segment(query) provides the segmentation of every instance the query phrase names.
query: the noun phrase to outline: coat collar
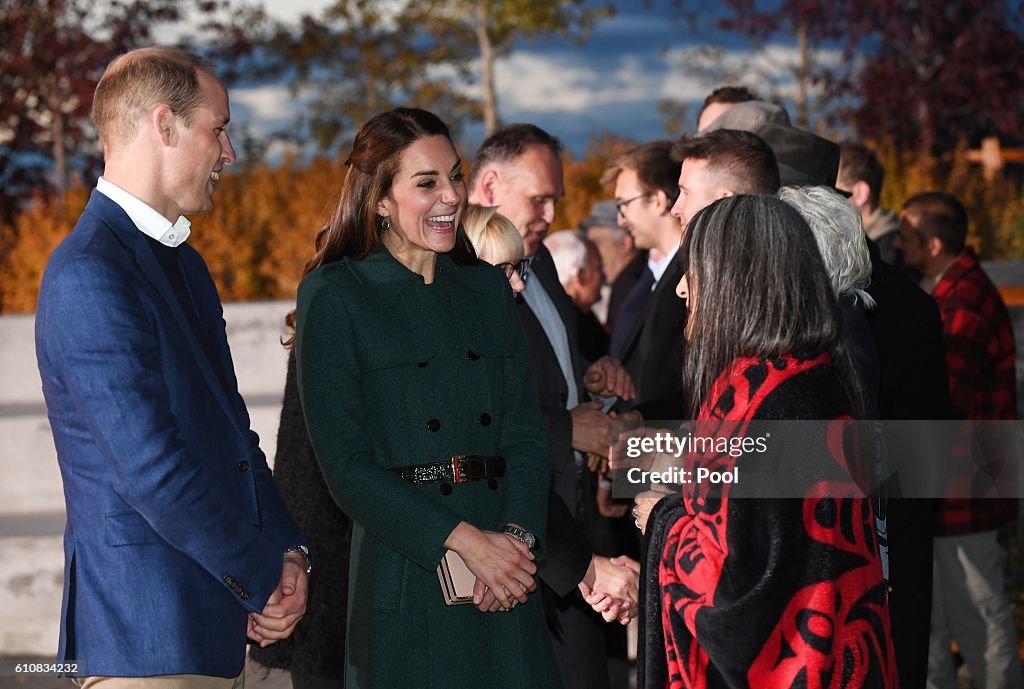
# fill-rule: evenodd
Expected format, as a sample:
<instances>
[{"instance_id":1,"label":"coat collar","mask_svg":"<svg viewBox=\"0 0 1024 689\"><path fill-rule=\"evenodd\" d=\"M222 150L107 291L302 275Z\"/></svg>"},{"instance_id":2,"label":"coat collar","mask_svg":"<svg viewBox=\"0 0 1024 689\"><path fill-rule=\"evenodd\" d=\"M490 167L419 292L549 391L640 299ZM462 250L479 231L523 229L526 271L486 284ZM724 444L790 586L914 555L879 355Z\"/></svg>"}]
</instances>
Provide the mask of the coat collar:
<instances>
[{"instance_id":1,"label":"coat collar","mask_svg":"<svg viewBox=\"0 0 1024 689\"><path fill-rule=\"evenodd\" d=\"M971 247L965 246L964 250L957 258L943 273L932 292L932 296L937 300L946 297L953 289L955 285L969 273L979 268L979 263L976 255Z\"/></svg>"},{"instance_id":2,"label":"coat collar","mask_svg":"<svg viewBox=\"0 0 1024 689\"><path fill-rule=\"evenodd\" d=\"M666 301L670 303L679 297L674 292L683 273L682 258L681 252L677 251L656 284L640 318L636 319L630 331L626 336L623 342L622 355L623 359L628 359L638 342L644 329L652 329L656 326L654 322Z\"/></svg>"},{"instance_id":3,"label":"coat collar","mask_svg":"<svg viewBox=\"0 0 1024 689\"><path fill-rule=\"evenodd\" d=\"M424 284L423 277L409 269L399 261L383 245L377 245L361 260L344 259L352 275L361 283L370 287L370 298L383 307L393 307L407 296L410 291ZM458 282L472 291L481 292L481 284L467 278L465 271L461 271L449 255L440 253L437 255L434 285L442 286L449 281Z\"/></svg>"}]
</instances>

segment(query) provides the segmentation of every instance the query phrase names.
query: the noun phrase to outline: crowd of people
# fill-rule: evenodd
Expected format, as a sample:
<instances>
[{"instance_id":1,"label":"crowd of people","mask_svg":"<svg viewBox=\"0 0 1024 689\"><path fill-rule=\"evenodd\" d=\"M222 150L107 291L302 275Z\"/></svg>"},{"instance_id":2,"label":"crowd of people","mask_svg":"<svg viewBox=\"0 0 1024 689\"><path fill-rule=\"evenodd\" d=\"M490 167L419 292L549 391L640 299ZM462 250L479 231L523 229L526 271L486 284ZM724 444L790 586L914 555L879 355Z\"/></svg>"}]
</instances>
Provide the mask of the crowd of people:
<instances>
[{"instance_id":1,"label":"crowd of people","mask_svg":"<svg viewBox=\"0 0 1024 689\"><path fill-rule=\"evenodd\" d=\"M400 108L372 116L356 133L329 217L316 236L287 326L288 370L273 474L238 393L219 297L200 255L187 244L190 214L210 210L223 167L233 163L228 95L208 62L178 49L146 48L117 57L97 84L93 113L106 165L84 213L46 266L36 318L38 359L68 510L59 661L77 660L82 687L243 687L247 639L253 661L289 670L294 689L378 687L622 688L629 685L625 625L639 623L636 679L640 687L954 687L954 641L978 688L1024 687L997 530L1016 518L1017 498L905 498L896 475L865 491L860 455L833 438L833 425L858 419L1016 419L1015 345L1006 307L967 243L967 212L953 195L921 189L896 214L878 206L884 173L868 147L833 142L792 126L785 110L740 87L719 88L706 99L695 134L641 144L610 161L602 180L610 191L577 230L549 231L564 190L561 141L532 123L502 126L484 141L466 167L443 120L421 108ZM789 438L810 458L811 487L800 496L742 497L734 485L649 484L637 497L623 498L612 481L635 463L621 451L623 439L643 437L654 419L743 440L759 422L829 422ZM714 450L690 452L689 465L729 472L751 460Z\"/></svg>"}]
</instances>

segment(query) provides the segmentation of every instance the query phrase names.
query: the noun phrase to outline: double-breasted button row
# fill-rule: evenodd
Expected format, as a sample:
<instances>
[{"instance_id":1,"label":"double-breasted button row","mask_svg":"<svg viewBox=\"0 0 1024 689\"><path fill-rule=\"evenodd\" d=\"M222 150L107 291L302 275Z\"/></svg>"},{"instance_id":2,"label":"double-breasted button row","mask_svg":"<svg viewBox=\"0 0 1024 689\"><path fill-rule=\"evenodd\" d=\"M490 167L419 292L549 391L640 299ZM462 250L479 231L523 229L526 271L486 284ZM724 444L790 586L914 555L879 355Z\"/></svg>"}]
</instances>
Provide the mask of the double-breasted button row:
<instances>
[{"instance_id":1,"label":"double-breasted button row","mask_svg":"<svg viewBox=\"0 0 1024 689\"><path fill-rule=\"evenodd\" d=\"M446 497L451 495L453 491L453 486L447 482L443 482L439 484L439 489L441 494ZM498 481L494 478L487 478L487 486L492 490L498 490Z\"/></svg>"},{"instance_id":2,"label":"double-breasted button row","mask_svg":"<svg viewBox=\"0 0 1024 689\"><path fill-rule=\"evenodd\" d=\"M250 595L231 575L224 575L223 580L228 586L232 590L239 595L241 599L245 600L249 599Z\"/></svg>"},{"instance_id":3,"label":"double-breasted button row","mask_svg":"<svg viewBox=\"0 0 1024 689\"><path fill-rule=\"evenodd\" d=\"M426 428L431 432L437 432L441 429L442 425L440 420L436 418L431 418L426 423ZM488 412L482 412L475 421L485 427L491 425L493 418Z\"/></svg>"}]
</instances>

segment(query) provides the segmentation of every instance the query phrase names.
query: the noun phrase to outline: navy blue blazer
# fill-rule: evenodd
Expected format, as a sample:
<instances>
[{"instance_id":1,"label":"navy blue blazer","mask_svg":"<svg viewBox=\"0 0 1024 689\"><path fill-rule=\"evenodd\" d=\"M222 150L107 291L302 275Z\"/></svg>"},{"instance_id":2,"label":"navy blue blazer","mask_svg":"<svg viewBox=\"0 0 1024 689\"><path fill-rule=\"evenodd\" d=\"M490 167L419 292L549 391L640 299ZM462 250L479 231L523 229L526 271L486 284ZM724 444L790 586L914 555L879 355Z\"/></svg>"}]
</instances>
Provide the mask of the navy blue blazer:
<instances>
[{"instance_id":1,"label":"navy blue blazer","mask_svg":"<svg viewBox=\"0 0 1024 689\"><path fill-rule=\"evenodd\" d=\"M247 613L261 611L280 578L283 550L303 542L277 491L237 387L218 294L204 261L194 249L185 245L179 249L185 277L201 325L224 376L217 376L146 240L121 208L96 190L76 226L50 257L42 283L36 315L36 353L66 498L64 594L58 660L77 660L85 674L115 676L173 674L236 675L243 669Z\"/></svg>"}]
</instances>

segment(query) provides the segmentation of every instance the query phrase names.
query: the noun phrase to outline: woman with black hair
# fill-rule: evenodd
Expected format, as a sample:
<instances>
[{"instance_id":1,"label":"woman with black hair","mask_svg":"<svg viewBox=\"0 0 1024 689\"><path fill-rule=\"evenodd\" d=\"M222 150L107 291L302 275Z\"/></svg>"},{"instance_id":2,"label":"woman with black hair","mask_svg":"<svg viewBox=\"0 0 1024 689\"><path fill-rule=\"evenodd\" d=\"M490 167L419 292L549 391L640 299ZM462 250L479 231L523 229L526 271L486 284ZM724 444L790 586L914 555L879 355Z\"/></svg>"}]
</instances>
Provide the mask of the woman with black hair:
<instances>
[{"instance_id":1,"label":"woman with black hair","mask_svg":"<svg viewBox=\"0 0 1024 689\"><path fill-rule=\"evenodd\" d=\"M885 584L876 544L871 504L850 475L859 475L831 434L847 420L863 417L863 394L845 345L835 297L812 233L796 211L770 196L735 196L714 203L691 220L681 249L686 270L676 291L688 304L683 388L693 412L692 435L750 439L765 429L759 422L826 421L814 426L776 422L768 433L787 436L782 468L794 472L773 484L780 492L752 500L750 488L764 487L755 471L743 485L743 471L762 459L752 453L737 457L721 450L689 454L689 468L707 467L724 473L738 468L741 484L682 485L682 493L660 500L647 522L642 646L640 676L643 687L896 687L897 681L891 646ZM765 438L769 449L782 439Z\"/></svg>"}]
</instances>

